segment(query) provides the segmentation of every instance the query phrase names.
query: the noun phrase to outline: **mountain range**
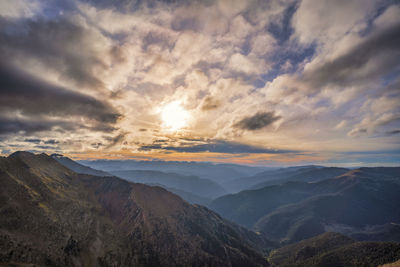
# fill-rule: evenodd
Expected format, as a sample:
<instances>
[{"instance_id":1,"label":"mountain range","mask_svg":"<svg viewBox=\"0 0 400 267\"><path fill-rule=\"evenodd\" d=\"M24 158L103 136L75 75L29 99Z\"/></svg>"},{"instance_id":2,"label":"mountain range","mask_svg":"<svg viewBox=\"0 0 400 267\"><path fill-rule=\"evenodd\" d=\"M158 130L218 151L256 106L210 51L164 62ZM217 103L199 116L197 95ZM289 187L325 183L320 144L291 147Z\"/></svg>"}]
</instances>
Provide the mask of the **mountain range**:
<instances>
[{"instance_id":1,"label":"mountain range","mask_svg":"<svg viewBox=\"0 0 400 267\"><path fill-rule=\"evenodd\" d=\"M155 160L151 161L121 160L83 160L77 162L98 170L100 170L108 172L130 170L142 170L159 171L169 173L174 173L187 176L195 176L203 179L207 179L215 182L221 184L228 181L231 181L238 178L251 176L272 168L264 167L255 167L233 164L218 164L206 162L189 162L167 161L159 161Z\"/></svg>"},{"instance_id":2,"label":"mountain range","mask_svg":"<svg viewBox=\"0 0 400 267\"><path fill-rule=\"evenodd\" d=\"M208 179L200 178L196 176L191 176L183 175L175 173L168 173L159 171L143 170L125 170L121 171L111 171L111 174L125 179L129 181L141 183L152 184L160 184L168 188L172 188L184 191L193 194L207 198L211 200L219 196L225 195L227 192L220 185L215 182Z\"/></svg>"},{"instance_id":3,"label":"mountain range","mask_svg":"<svg viewBox=\"0 0 400 267\"><path fill-rule=\"evenodd\" d=\"M28 152L17 152L0 160L0 262L18 265L61 266L265 266L269 265L261 253L267 248L269 243L254 233L227 221L205 207L190 204L163 188L128 182L117 177L97 176L76 173L62 165L46 154L35 155Z\"/></svg>"},{"instance_id":4,"label":"mountain range","mask_svg":"<svg viewBox=\"0 0 400 267\"><path fill-rule=\"evenodd\" d=\"M317 182L298 182L290 181L282 184L269 186L254 190L247 190L218 198L210 203L209 207L228 219L243 225L249 228L262 233L267 237L278 242L289 243L312 237L327 231L343 232L351 236L352 234L366 240L367 236L381 237L387 240L399 240L397 235L385 235L385 230L397 233L398 229L397 225L400 221L400 168L359 168L333 178L327 179Z\"/></svg>"},{"instance_id":5,"label":"mountain range","mask_svg":"<svg viewBox=\"0 0 400 267\"><path fill-rule=\"evenodd\" d=\"M16 152L7 157L0 157L0 266L11 266L340 266L375 266L392 263L400 260L400 168L360 168L352 170L319 166L305 166L269 170L247 177L265 177L250 186L272 182L264 187L227 195L215 199L208 205L213 211L201 205L191 204L183 198L202 201L200 196L188 192L219 188L217 182L193 176L156 170L98 170L81 164L61 155L34 154L29 152ZM266 172L278 174L266 179ZM126 179L112 176L116 174Z\"/></svg>"},{"instance_id":6,"label":"mountain range","mask_svg":"<svg viewBox=\"0 0 400 267\"><path fill-rule=\"evenodd\" d=\"M226 191L218 184L208 179L202 179L196 176L189 176L176 173L148 170L111 170L110 173L92 168L79 163L59 154L53 154L50 156L66 167L80 174L88 174L98 176L116 176L124 179L128 181L163 187L169 191L178 195L187 201L193 204L199 204L206 205L210 203L213 198L226 194Z\"/></svg>"},{"instance_id":7,"label":"mountain range","mask_svg":"<svg viewBox=\"0 0 400 267\"><path fill-rule=\"evenodd\" d=\"M242 177L223 183L223 185L229 192L234 193L245 190L255 189L259 189L269 185L277 185L282 184L289 181L310 182L314 182L319 181L337 176L346 173L350 169L334 167L328 167L311 165L309 166L300 166L266 170L249 177Z\"/></svg>"}]
</instances>

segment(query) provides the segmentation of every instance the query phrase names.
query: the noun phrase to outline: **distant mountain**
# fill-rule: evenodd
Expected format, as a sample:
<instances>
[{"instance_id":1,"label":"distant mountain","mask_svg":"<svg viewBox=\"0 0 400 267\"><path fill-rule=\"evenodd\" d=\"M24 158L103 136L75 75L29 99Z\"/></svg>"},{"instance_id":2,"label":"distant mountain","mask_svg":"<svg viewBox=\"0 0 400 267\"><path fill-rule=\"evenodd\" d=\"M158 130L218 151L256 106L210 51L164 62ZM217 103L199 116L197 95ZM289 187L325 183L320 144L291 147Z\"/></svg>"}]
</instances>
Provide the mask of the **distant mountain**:
<instances>
[{"instance_id":1,"label":"distant mountain","mask_svg":"<svg viewBox=\"0 0 400 267\"><path fill-rule=\"evenodd\" d=\"M268 170L262 172L252 176L248 177L243 177L236 179L232 181L225 182L223 185L226 189L232 193L235 193L243 190L258 189L262 188L269 185L277 185L282 184L289 181L310 182L314 182L319 181L326 179L335 177L344 174L350 170L343 168L331 167L327 167L311 165L312 166L304 166L292 167Z\"/></svg>"},{"instance_id":2,"label":"distant mountain","mask_svg":"<svg viewBox=\"0 0 400 267\"><path fill-rule=\"evenodd\" d=\"M201 205L206 206L212 201L212 199L204 197L178 189L169 187L167 187L163 185L158 184L158 186L160 186L173 193L179 196L183 199L192 204L197 204Z\"/></svg>"},{"instance_id":3,"label":"distant mountain","mask_svg":"<svg viewBox=\"0 0 400 267\"><path fill-rule=\"evenodd\" d=\"M272 266L303 266L344 267L375 266L396 261L400 259L400 243L382 242L357 242L352 239L337 233L330 233L328 232L310 239L304 240L298 243L294 244L272 251L269 257L269 260Z\"/></svg>"},{"instance_id":4,"label":"distant mountain","mask_svg":"<svg viewBox=\"0 0 400 267\"><path fill-rule=\"evenodd\" d=\"M297 182L288 182L287 184L281 185L268 186L264 188L255 190L246 190L241 192L220 197L212 201L209 205L209 207L228 219L247 227L252 228L258 220L281 206L298 202L312 196L319 191L317 184L309 184ZM335 189L330 190L335 192Z\"/></svg>"},{"instance_id":5,"label":"distant mountain","mask_svg":"<svg viewBox=\"0 0 400 267\"><path fill-rule=\"evenodd\" d=\"M145 170L169 172L187 176L196 176L203 179L208 179L221 184L224 182L233 180L237 178L251 176L270 168L258 167L254 167L232 164L217 164L205 162L190 162L168 161L146 161L124 160L95 160L93 161L80 161L78 162L90 167L108 172L127 170Z\"/></svg>"},{"instance_id":6,"label":"distant mountain","mask_svg":"<svg viewBox=\"0 0 400 267\"><path fill-rule=\"evenodd\" d=\"M343 232L347 234L357 236L364 240L370 236L372 240L393 240L394 234L389 238L387 230L397 232L397 227L377 227L386 224L400 222L400 174L400 168L360 168L334 178L312 183L290 182L280 185L268 186L261 189L244 191L234 194L221 197L210 203L209 207L216 211L226 218L255 230L274 240L285 243L291 243L329 231ZM380 229L379 234L373 230Z\"/></svg>"},{"instance_id":7,"label":"distant mountain","mask_svg":"<svg viewBox=\"0 0 400 267\"><path fill-rule=\"evenodd\" d=\"M348 228L343 229L343 226L339 225L332 225L325 227L326 230L331 231L335 231L343 233L357 240L364 241L383 241L381 240L389 241L393 241L400 242L400 224L391 222L392 223L386 223L382 225L368 225L363 228Z\"/></svg>"},{"instance_id":8,"label":"distant mountain","mask_svg":"<svg viewBox=\"0 0 400 267\"><path fill-rule=\"evenodd\" d=\"M351 227L355 229L364 229L368 226L377 225L393 222L400 223L400 176L396 177L381 179L369 172L371 169L365 169L352 171L335 179L330 179L317 183L320 187L326 189L325 193L320 191L311 197L296 203L281 207L259 219L253 227L259 231L262 231L268 236L275 239L286 242L298 241L322 233L328 229L337 226L344 226ZM328 192L328 189L338 188L333 192Z\"/></svg>"},{"instance_id":9,"label":"distant mountain","mask_svg":"<svg viewBox=\"0 0 400 267\"><path fill-rule=\"evenodd\" d=\"M211 181L203 181L203 179L183 176L178 174L171 174L155 171L121 171L120 175L117 170L114 175L132 182L144 183L150 185L161 186L169 191L178 195L190 203L195 204L207 205L211 202L211 198L205 197L209 195L215 196L219 196L225 193L224 189L220 186ZM50 156L66 167L78 173L99 176L113 176L113 174L91 168L78 163L79 162L74 161L69 158L59 154L53 154ZM185 191L179 188L192 188L195 186L191 186L191 183L196 186L200 185L199 189L204 190L204 187L210 186L205 193L206 196L201 196L194 193ZM211 194L217 191L216 195ZM171 187L172 186L176 186L178 188Z\"/></svg>"},{"instance_id":10,"label":"distant mountain","mask_svg":"<svg viewBox=\"0 0 400 267\"><path fill-rule=\"evenodd\" d=\"M219 184L207 179L202 179L196 176L188 176L175 173L168 173L159 171L141 170L127 170L123 171L110 171L114 175L123 178L129 181L148 184L159 184L169 188L180 190L203 197L212 199L227 193Z\"/></svg>"},{"instance_id":11,"label":"distant mountain","mask_svg":"<svg viewBox=\"0 0 400 267\"><path fill-rule=\"evenodd\" d=\"M74 161L69 158L59 154L52 154L51 157L53 158L61 164L77 173L83 174L87 174L97 176L112 176L112 175L106 172L98 170L85 166Z\"/></svg>"},{"instance_id":12,"label":"distant mountain","mask_svg":"<svg viewBox=\"0 0 400 267\"><path fill-rule=\"evenodd\" d=\"M227 221L208 209L197 205L191 205L175 195L159 187L131 183L115 177L103 177L81 174L72 171L45 154L36 155L26 152L17 152L6 158L0 157L0 263L4 265L31 266L35 265L44 266L268 266L267 262L261 254L271 243L256 234Z\"/></svg>"},{"instance_id":13,"label":"distant mountain","mask_svg":"<svg viewBox=\"0 0 400 267\"><path fill-rule=\"evenodd\" d=\"M293 173L288 174L284 174L280 176L264 182L255 185L250 188L253 189L259 189L270 185L283 184L289 181L306 182L315 182L320 181L342 175L350 170L345 168L331 167L310 167L308 168L303 168Z\"/></svg>"}]
</instances>

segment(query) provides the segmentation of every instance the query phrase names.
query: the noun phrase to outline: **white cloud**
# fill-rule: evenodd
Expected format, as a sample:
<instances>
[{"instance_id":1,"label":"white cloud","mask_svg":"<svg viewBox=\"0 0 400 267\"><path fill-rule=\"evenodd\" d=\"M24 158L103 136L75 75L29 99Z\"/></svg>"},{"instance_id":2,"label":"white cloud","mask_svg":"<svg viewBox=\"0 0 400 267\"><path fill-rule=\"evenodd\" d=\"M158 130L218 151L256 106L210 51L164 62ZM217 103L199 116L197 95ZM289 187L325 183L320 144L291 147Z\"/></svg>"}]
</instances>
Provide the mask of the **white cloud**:
<instances>
[{"instance_id":1,"label":"white cloud","mask_svg":"<svg viewBox=\"0 0 400 267\"><path fill-rule=\"evenodd\" d=\"M296 36L300 41L300 42L308 44L314 41L324 44L328 44L343 38L343 36L352 32L357 32L366 26L366 19L374 11L374 7L377 5L377 1L371 0L343 0L335 1L323 0L319 1L307 0L302 0L296 13L293 18L293 25L295 29Z\"/></svg>"},{"instance_id":2,"label":"white cloud","mask_svg":"<svg viewBox=\"0 0 400 267\"><path fill-rule=\"evenodd\" d=\"M0 16L2 16L8 18L28 18L34 16L37 12L41 10L41 6L39 1L31 0L11 0L13 1L5 0L0 0Z\"/></svg>"}]
</instances>

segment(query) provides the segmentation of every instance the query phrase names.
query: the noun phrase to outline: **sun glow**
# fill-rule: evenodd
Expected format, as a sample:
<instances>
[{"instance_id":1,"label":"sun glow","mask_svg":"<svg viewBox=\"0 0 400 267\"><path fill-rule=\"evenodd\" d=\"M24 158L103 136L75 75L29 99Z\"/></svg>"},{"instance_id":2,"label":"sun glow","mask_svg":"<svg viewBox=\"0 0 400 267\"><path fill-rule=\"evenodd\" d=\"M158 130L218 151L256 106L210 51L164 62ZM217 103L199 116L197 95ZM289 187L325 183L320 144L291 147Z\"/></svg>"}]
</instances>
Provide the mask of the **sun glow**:
<instances>
[{"instance_id":1,"label":"sun glow","mask_svg":"<svg viewBox=\"0 0 400 267\"><path fill-rule=\"evenodd\" d=\"M174 101L165 105L161 110L161 117L163 122L163 126L169 130L176 131L181 129L185 127L187 124L189 117L189 112L182 107L180 102L178 101Z\"/></svg>"}]
</instances>

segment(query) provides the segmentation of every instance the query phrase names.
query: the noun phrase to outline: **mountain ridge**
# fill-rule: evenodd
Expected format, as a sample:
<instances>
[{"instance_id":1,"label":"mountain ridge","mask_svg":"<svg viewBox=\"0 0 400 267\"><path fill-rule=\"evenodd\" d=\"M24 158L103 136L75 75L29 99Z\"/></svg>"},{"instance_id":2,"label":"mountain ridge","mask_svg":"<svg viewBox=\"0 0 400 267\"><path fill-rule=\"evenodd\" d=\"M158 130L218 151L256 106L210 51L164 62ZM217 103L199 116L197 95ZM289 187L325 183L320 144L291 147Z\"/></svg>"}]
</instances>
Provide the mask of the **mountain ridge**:
<instances>
[{"instance_id":1,"label":"mountain ridge","mask_svg":"<svg viewBox=\"0 0 400 267\"><path fill-rule=\"evenodd\" d=\"M289 182L279 185L267 186L260 189L243 191L218 198L211 202L208 206L226 218L266 235L267 238L286 243L294 242L320 234L330 229L334 229L364 240L369 236L375 240L394 240L384 231L390 231L393 238L399 236L397 227L377 227L392 222L396 223L400 222L400 211L396 204L400 202L400 168L391 167L383 168L362 168L349 171L345 174L332 178L313 183L295 182ZM374 233L373 228L379 231ZM367 229L368 224L371 229Z\"/></svg>"}]
</instances>

